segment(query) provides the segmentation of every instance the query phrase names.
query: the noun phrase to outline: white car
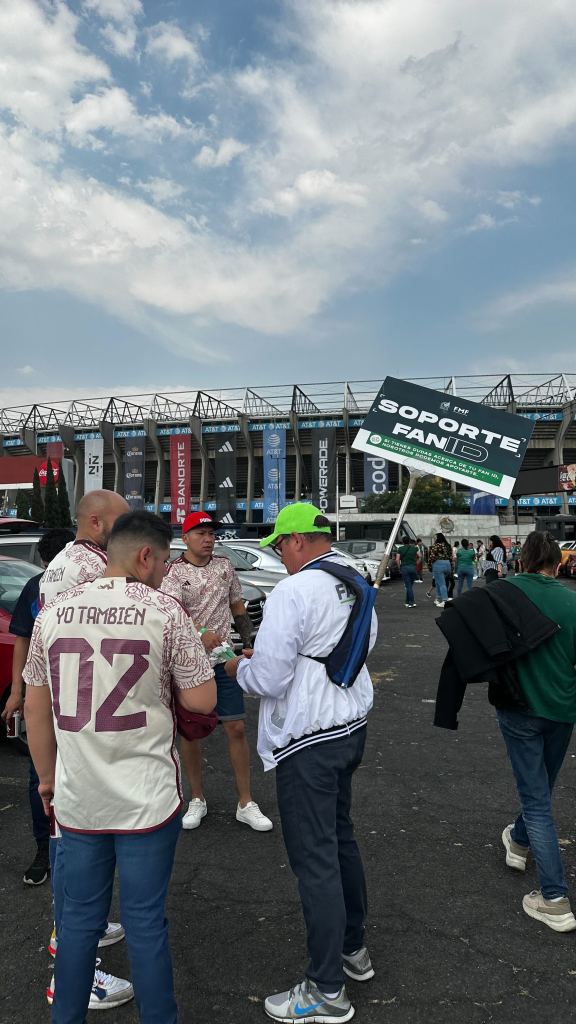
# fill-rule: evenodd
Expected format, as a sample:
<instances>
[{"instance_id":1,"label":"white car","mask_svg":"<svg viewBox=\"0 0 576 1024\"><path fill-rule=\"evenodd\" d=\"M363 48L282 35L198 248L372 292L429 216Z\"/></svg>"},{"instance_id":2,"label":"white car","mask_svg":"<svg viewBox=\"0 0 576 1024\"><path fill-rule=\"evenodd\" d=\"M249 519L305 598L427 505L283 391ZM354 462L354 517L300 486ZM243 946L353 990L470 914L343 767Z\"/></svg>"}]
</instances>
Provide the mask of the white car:
<instances>
[{"instance_id":1,"label":"white car","mask_svg":"<svg viewBox=\"0 0 576 1024\"><path fill-rule=\"evenodd\" d=\"M285 575L287 571L278 555L270 548L260 549L258 541L254 541L238 539L226 539L225 544L237 551L240 552L253 568L281 574Z\"/></svg>"}]
</instances>

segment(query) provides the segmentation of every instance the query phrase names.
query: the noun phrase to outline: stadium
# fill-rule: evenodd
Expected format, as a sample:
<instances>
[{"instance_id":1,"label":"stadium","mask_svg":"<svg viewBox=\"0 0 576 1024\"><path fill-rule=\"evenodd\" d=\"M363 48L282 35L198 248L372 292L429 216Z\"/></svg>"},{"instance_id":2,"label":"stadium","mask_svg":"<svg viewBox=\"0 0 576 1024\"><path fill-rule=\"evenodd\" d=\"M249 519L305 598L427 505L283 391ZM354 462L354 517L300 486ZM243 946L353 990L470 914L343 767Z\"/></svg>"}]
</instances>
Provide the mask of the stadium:
<instances>
[{"instance_id":1,"label":"stadium","mask_svg":"<svg viewBox=\"0 0 576 1024\"><path fill-rule=\"evenodd\" d=\"M0 491L3 495L3 515L15 516L15 489L30 486L31 470L14 471L14 458L27 457L27 467L49 457L69 463L75 503L91 485L114 489L177 523L184 507L203 507L229 522L256 524L271 520L280 504L300 498L318 498L318 472L314 465L319 445L325 445L328 459L326 512L333 512L339 502L360 508L362 497L368 492L365 455L350 446L377 393L385 374L380 379L173 392L169 394L136 394L0 409L0 453L11 458L0 460ZM535 425L522 467L523 471L576 463L576 373L518 374L411 378L413 383L526 417ZM569 513L576 503L573 495L535 492L512 500L497 499L502 522L511 514L533 517L535 509ZM371 492L399 489L401 468L391 462L375 477L381 484ZM10 482L3 471L10 461Z\"/></svg>"}]
</instances>

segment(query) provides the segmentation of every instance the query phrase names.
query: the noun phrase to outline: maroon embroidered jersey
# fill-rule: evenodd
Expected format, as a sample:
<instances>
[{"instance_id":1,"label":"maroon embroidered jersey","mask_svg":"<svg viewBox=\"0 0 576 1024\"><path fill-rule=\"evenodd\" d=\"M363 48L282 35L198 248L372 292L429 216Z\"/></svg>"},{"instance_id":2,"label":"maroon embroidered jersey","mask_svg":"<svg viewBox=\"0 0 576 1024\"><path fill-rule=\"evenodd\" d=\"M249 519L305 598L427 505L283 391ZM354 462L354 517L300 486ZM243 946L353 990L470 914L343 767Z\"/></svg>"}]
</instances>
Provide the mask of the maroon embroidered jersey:
<instances>
[{"instance_id":1,"label":"maroon embroidered jersey","mask_svg":"<svg viewBox=\"0 0 576 1024\"><path fill-rule=\"evenodd\" d=\"M97 545L87 540L76 540L66 545L64 549L57 554L47 567L40 582L41 605L47 604L60 594L80 584L94 580L104 575L107 567L107 553Z\"/></svg>"},{"instance_id":2,"label":"maroon embroidered jersey","mask_svg":"<svg viewBox=\"0 0 576 1024\"><path fill-rule=\"evenodd\" d=\"M232 623L230 605L242 599L242 591L238 577L229 559L223 556L213 556L206 566L197 566L188 561L183 555L169 564L162 586L163 591L178 599L185 606L198 630L203 627L216 632L226 641L230 640Z\"/></svg>"},{"instance_id":3,"label":"maroon embroidered jersey","mask_svg":"<svg viewBox=\"0 0 576 1024\"><path fill-rule=\"evenodd\" d=\"M129 581L122 577L109 577L84 584L60 595L43 609L36 620L24 673L25 682L33 686L50 685L58 750L55 787L55 816L63 828L89 832L116 832L152 830L161 826L179 811L182 799L173 709L173 688L190 689L214 677L201 642L186 612L174 599L139 582Z\"/></svg>"}]
</instances>

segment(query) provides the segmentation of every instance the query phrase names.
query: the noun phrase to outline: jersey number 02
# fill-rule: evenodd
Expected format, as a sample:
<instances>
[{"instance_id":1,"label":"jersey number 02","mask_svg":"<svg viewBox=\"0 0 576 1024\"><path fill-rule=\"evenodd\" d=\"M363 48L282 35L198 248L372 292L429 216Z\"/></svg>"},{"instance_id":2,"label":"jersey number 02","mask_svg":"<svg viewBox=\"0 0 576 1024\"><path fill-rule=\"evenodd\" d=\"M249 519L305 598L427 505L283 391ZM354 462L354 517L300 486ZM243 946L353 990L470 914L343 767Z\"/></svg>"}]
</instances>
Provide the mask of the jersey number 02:
<instances>
[{"instance_id":1,"label":"jersey number 02","mask_svg":"<svg viewBox=\"0 0 576 1024\"><path fill-rule=\"evenodd\" d=\"M60 730L78 732L88 724L92 716L92 699L94 668L93 664L94 648L83 638L61 638L53 643L48 651L52 689L54 713ZM115 715L117 711L130 691L145 673L149 666L147 656L150 651L150 642L143 640L122 640L102 639L100 646L100 654L112 667L115 655L130 655L134 660L98 708L95 715L95 732L127 731L146 727L147 721L146 711L141 711L125 715ZM75 715L63 715L60 706L60 672L61 658L66 655L78 656L78 684Z\"/></svg>"}]
</instances>

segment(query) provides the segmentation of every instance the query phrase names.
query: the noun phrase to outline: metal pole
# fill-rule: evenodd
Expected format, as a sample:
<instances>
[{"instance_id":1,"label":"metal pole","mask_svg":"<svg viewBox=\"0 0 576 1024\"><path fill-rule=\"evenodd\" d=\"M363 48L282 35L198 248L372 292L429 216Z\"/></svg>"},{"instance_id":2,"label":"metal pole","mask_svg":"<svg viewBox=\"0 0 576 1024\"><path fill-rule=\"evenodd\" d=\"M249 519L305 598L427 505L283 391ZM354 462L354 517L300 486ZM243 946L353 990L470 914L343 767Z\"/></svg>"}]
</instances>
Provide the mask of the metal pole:
<instances>
[{"instance_id":1,"label":"metal pole","mask_svg":"<svg viewBox=\"0 0 576 1024\"><path fill-rule=\"evenodd\" d=\"M340 520L339 497L339 477L338 454L338 449L336 446L336 541L340 541Z\"/></svg>"},{"instance_id":2,"label":"metal pole","mask_svg":"<svg viewBox=\"0 0 576 1024\"><path fill-rule=\"evenodd\" d=\"M401 523L418 480L427 475L429 475L419 470L413 470L408 467L410 474L409 482L390 536L388 540L384 555L380 563L373 586L378 589L388 567L390 556L400 529Z\"/></svg>"}]
</instances>

